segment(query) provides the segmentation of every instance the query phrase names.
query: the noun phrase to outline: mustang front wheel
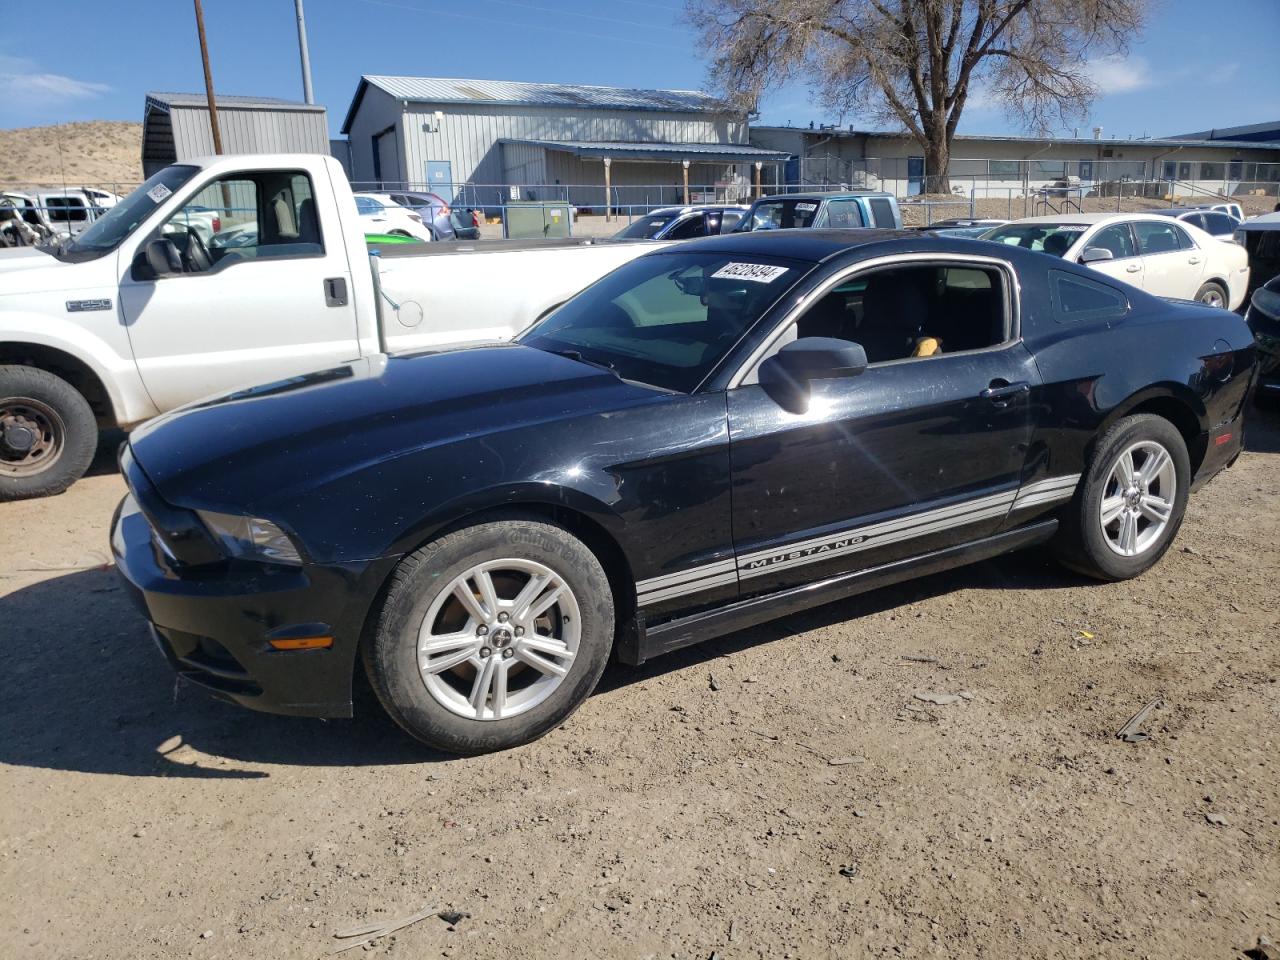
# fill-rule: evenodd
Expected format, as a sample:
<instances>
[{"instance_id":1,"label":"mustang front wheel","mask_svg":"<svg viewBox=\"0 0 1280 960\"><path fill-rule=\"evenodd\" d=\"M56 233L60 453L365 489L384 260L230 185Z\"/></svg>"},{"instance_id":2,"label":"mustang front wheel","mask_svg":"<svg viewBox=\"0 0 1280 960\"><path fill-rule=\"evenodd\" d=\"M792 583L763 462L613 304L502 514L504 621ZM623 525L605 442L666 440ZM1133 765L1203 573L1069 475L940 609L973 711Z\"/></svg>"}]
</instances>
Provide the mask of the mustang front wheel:
<instances>
[{"instance_id":1,"label":"mustang front wheel","mask_svg":"<svg viewBox=\"0 0 1280 960\"><path fill-rule=\"evenodd\" d=\"M605 666L613 637L613 598L607 577L591 550L563 528L540 520L512 519L479 524L447 535L407 557L393 576L376 632L363 651L371 684L388 713L411 734L430 745L454 752L472 753L509 747L535 739L561 723L592 691Z\"/></svg>"},{"instance_id":2,"label":"mustang front wheel","mask_svg":"<svg viewBox=\"0 0 1280 960\"><path fill-rule=\"evenodd\" d=\"M1100 579L1121 580L1140 575L1157 562L1171 544L1184 515L1190 479L1189 457L1182 436L1168 420L1147 414L1124 418L1112 426L1100 439L1087 473L1070 506L1056 545L1060 559L1075 570Z\"/></svg>"}]
</instances>

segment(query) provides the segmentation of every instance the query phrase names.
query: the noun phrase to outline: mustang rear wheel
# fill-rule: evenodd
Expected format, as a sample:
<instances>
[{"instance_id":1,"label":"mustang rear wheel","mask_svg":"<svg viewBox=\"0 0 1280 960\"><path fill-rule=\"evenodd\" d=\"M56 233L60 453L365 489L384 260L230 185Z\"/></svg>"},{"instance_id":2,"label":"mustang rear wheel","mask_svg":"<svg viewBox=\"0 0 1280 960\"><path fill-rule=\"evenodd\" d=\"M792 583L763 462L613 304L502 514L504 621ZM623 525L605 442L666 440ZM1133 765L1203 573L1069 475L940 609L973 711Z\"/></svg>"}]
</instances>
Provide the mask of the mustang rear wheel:
<instances>
[{"instance_id":1,"label":"mustang rear wheel","mask_svg":"<svg viewBox=\"0 0 1280 960\"><path fill-rule=\"evenodd\" d=\"M1119 420L1101 437L1087 473L1071 503L1056 545L1058 556L1068 566L1087 575L1106 580L1120 580L1138 576L1156 563L1170 546L1183 518L1190 484L1189 459L1183 437L1169 421L1155 415L1136 415Z\"/></svg>"},{"instance_id":2,"label":"mustang rear wheel","mask_svg":"<svg viewBox=\"0 0 1280 960\"><path fill-rule=\"evenodd\" d=\"M613 599L607 576L590 549L562 528L539 519L511 519L478 524L446 535L407 557L395 572L373 638L364 646L364 660L371 684L387 712L410 734L430 745L453 752L473 753L506 748L533 740L562 723L591 693L605 667L613 637Z\"/></svg>"}]
</instances>

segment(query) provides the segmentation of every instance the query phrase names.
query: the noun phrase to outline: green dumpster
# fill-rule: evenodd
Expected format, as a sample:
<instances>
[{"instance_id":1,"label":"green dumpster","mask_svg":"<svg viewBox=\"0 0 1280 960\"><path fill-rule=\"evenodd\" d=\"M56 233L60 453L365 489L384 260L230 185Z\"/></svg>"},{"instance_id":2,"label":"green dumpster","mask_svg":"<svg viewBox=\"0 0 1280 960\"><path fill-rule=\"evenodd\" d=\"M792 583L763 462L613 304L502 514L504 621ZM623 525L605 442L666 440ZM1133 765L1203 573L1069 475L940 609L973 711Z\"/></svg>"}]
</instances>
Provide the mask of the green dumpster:
<instances>
[{"instance_id":1,"label":"green dumpster","mask_svg":"<svg viewBox=\"0 0 1280 960\"><path fill-rule=\"evenodd\" d=\"M504 236L511 239L566 238L572 236L572 209L567 202L545 201L522 201L508 200L504 213Z\"/></svg>"}]
</instances>

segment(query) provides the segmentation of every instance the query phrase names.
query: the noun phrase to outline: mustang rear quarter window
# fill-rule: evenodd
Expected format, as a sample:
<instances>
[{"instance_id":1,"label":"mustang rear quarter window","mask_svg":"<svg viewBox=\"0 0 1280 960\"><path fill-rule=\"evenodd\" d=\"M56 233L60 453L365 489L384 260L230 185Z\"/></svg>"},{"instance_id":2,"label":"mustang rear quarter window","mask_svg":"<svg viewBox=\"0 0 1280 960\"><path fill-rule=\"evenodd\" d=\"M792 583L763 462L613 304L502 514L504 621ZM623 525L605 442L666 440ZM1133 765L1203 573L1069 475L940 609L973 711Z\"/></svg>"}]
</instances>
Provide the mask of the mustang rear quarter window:
<instances>
[{"instance_id":1,"label":"mustang rear quarter window","mask_svg":"<svg viewBox=\"0 0 1280 960\"><path fill-rule=\"evenodd\" d=\"M1128 313L1128 300L1122 292L1106 284L1058 270L1053 270L1049 272L1051 298L1055 320L1060 323L1068 323L1086 320L1106 320L1123 318Z\"/></svg>"}]
</instances>

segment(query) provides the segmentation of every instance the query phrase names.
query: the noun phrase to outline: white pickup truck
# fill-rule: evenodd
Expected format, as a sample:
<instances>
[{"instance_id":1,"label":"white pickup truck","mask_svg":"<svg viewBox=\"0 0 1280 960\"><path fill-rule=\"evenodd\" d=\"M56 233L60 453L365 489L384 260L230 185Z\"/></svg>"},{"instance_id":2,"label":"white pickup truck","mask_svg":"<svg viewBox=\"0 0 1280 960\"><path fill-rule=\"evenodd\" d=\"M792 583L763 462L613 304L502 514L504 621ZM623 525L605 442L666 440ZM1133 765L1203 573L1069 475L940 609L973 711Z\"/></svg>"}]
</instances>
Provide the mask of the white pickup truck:
<instances>
[{"instance_id":1,"label":"white pickup truck","mask_svg":"<svg viewBox=\"0 0 1280 960\"><path fill-rule=\"evenodd\" d=\"M297 154L215 157L168 166L104 214L79 237L47 247L0 250L0 500L59 493L81 476L94 456L100 428L130 427L191 400L324 368L355 357L471 341L508 338L620 264L656 248L654 243L610 241L499 241L389 246L372 255L342 166L330 157ZM252 221L252 243L220 245L210 230L231 231Z\"/></svg>"}]
</instances>

